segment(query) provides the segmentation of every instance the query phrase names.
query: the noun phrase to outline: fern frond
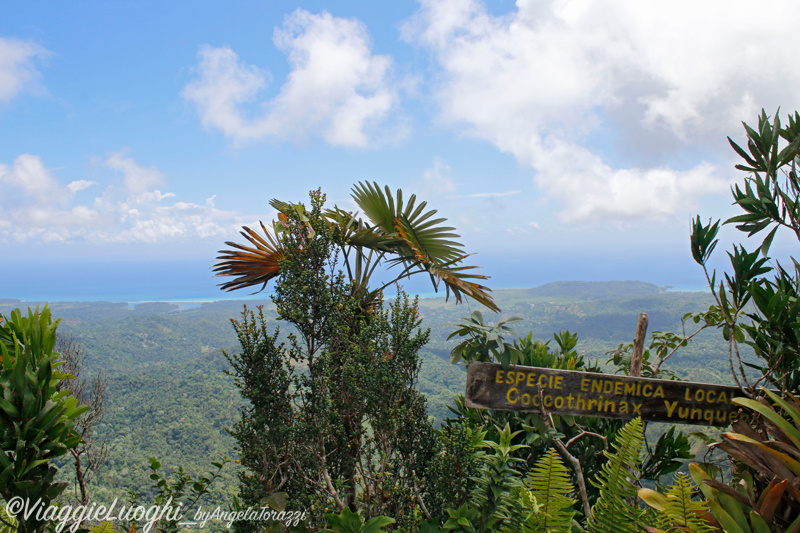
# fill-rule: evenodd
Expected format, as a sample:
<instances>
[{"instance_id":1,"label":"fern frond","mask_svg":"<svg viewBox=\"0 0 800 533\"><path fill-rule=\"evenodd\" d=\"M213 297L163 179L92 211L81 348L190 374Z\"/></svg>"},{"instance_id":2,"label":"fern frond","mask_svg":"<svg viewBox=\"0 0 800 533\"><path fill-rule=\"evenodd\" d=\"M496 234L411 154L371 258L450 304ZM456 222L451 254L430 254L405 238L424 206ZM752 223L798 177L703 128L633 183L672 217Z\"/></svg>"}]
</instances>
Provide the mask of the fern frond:
<instances>
[{"instance_id":1,"label":"fern frond","mask_svg":"<svg viewBox=\"0 0 800 533\"><path fill-rule=\"evenodd\" d=\"M5 511L7 506L4 501L0 497L0 533L16 533L18 526L18 521Z\"/></svg>"},{"instance_id":2,"label":"fern frond","mask_svg":"<svg viewBox=\"0 0 800 533\"><path fill-rule=\"evenodd\" d=\"M636 418L624 426L617 434L613 445L615 452L607 450L605 454L608 460L592 482L600 491L600 496L593 508L587 529L589 533L638 533L642 530L638 520L643 516L636 503L637 492L634 486L635 473L639 471L641 464L640 456L644 439L641 418Z\"/></svg>"},{"instance_id":3,"label":"fern frond","mask_svg":"<svg viewBox=\"0 0 800 533\"><path fill-rule=\"evenodd\" d=\"M700 517L701 513L710 511L704 502L692 500L692 494L695 487L688 475L681 472L676 475L675 482L668 489L663 504L663 510L660 511L657 523L659 528L669 532L676 530L694 533L710 533L716 530Z\"/></svg>"},{"instance_id":4,"label":"fern frond","mask_svg":"<svg viewBox=\"0 0 800 533\"><path fill-rule=\"evenodd\" d=\"M90 528L89 533L119 533L119 531L114 525L111 521L105 520L96 524Z\"/></svg>"},{"instance_id":5,"label":"fern frond","mask_svg":"<svg viewBox=\"0 0 800 533\"><path fill-rule=\"evenodd\" d=\"M574 515L572 506L577 501L566 496L574 492L574 487L570 481L569 472L561 460L556 450L551 448L539 459L532 470L525 479L525 486L534 498L538 505L538 512L532 516L529 522L532 526L532 531L546 531L554 533L569 532L571 528L570 524Z\"/></svg>"}]
</instances>

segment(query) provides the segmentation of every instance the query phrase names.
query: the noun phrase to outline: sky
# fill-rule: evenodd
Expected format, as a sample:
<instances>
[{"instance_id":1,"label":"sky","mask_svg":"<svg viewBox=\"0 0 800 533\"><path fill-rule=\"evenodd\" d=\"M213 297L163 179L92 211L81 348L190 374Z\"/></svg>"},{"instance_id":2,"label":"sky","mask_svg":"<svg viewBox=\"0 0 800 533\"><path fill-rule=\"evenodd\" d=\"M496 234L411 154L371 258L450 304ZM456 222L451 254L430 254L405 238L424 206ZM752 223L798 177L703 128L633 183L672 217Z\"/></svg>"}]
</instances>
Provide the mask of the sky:
<instances>
[{"instance_id":1,"label":"sky","mask_svg":"<svg viewBox=\"0 0 800 533\"><path fill-rule=\"evenodd\" d=\"M331 203L351 210L350 186L365 179L418 196L452 223L491 287L527 287L558 280L639 280L685 288L701 288L704 274L692 261L688 243L690 220L731 217L730 186L743 178L726 137L743 140L742 120L754 124L759 111L789 113L800 108L799 3L789 0L745 1L527 0L317 1L78 1L2 2L0 11L0 298L41 299L166 299L221 296L209 269L226 241L237 240L239 228L275 217L268 200L303 201L310 190L321 187ZM791 251L792 240L777 240L777 247ZM425 282L411 289L430 291Z\"/></svg>"}]
</instances>

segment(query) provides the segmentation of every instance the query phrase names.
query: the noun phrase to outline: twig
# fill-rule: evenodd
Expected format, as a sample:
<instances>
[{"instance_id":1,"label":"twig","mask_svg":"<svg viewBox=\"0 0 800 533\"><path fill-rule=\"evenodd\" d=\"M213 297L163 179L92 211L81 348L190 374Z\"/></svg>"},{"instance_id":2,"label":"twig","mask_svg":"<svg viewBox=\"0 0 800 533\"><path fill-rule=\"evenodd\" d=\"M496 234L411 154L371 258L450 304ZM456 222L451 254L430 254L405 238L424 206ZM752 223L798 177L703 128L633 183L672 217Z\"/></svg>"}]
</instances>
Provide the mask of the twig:
<instances>
[{"instance_id":1,"label":"twig","mask_svg":"<svg viewBox=\"0 0 800 533\"><path fill-rule=\"evenodd\" d=\"M582 431L582 432L568 441L565 446L569 447L573 442L584 436L593 436L598 438L602 440L604 445L604 449L608 450L608 444L607 437L593 432L587 431Z\"/></svg>"}]
</instances>

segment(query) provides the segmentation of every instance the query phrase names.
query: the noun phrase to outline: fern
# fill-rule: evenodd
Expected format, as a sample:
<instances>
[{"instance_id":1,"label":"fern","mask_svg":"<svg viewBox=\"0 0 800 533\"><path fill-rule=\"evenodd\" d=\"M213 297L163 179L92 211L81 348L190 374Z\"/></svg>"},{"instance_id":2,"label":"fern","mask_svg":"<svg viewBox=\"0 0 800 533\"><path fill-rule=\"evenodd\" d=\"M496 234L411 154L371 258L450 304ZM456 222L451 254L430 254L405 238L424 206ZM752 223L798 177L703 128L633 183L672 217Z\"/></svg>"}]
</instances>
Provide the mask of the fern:
<instances>
[{"instance_id":1,"label":"fern","mask_svg":"<svg viewBox=\"0 0 800 533\"><path fill-rule=\"evenodd\" d=\"M568 533L574 514L572 507L575 501L566 495L574 492L574 487L571 483L569 473L555 450L551 448L539 459L525 481L525 485L538 504L538 511L531 518L526 525L526 530L536 532Z\"/></svg>"},{"instance_id":2,"label":"fern","mask_svg":"<svg viewBox=\"0 0 800 533\"><path fill-rule=\"evenodd\" d=\"M694 486L689 476L681 472L676 475L674 484L668 487L663 511L659 513L658 526L668 532L673 530L677 527L681 531L689 531L693 533L708 533L713 532L714 528L704 520L700 518L699 513L708 512L708 507L702 502L692 500L692 494Z\"/></svg>"},{"instance_id":3,"label":"fern","mask_svg":"<svg viewBox=\"0 0 800 533\"><path fill-rule=\"evenodd\" d=\"M112 522L107 520L105 520L98 523L91 527L88 533L119 533L120 530L116 528Z\"/></svg>"},{"instance_id":4,"label":"fern","mask_svg":"<svg viewBox=\"0 0 800 533\"><path fill-rule=\"evenodd\" d=\"M640 533L641 527L638 523L643 514L636 504L637 491L633 484L633 473L638 472L641 464L640 455L644 441L641 418L636 418L627 424L618 432L613 446L617 452L605 451L608 460L592 483L600 490L600 495L592 510L592 514L587 527L588 533Z\"/></svg>"},{"instance_id":5,"label":"fern","mask_svg":"<svg viewBox=\"0 0 800 533\"><path fill-rule=\"evenodd\" d=\"M7 505L0 497L0 533L15 533L18 528L18 521L13 517L6 512Z\"/></svg>"},{"instance_id":6,"label":"fern","mask_svg":"<svg viewBox=\"0 0 800 533\"><path fill-rule=\"evenodd\" d=\"M677 473L674 484L667 488L667 494L663 495L655 491L644 488L639 491L639 497L652 508L659 512L655 522L658 528L668 533L676 532L699 533L711 533L716 530L702 517L709 514L709 508L705 501L700 502L692 500L692 493L695 487L690 478L684 473Z\"/></svg>"}]
</instances>

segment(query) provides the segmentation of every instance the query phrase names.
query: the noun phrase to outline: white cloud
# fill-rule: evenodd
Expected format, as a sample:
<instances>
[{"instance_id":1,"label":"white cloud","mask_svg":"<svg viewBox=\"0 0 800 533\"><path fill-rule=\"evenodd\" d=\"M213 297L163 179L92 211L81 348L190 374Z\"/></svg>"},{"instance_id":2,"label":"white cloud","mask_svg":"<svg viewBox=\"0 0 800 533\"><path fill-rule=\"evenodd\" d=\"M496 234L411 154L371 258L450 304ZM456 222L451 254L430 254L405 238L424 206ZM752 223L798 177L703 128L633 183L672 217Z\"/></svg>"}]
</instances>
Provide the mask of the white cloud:
<instances>
[{"instance_id":1,"label":"white cloud","mask_svg":"<svg viewBox=\"0 0 800 533\"><path fill-rule=\"evenodd\" d=\"M61 199L64 195L64 191L59 186L58 182L44 165L39 157L31 154L23 154L16 158L12 166L0 165L0 182L10 185L23 195L32 197L43 203Z\"/></svg>"},{"instance_id":2,"label":"white cloud","mask_svg":"<svg viewBox=\"0 0 800 533\"><path fill-rule=\"evenodd\" d=\"M0 164L0 242L9 239L20 242L43 242L47 243L84 241L91 242L137 242L156 243L180 239L222 237L230 235L239 230L244 220L237 212L219 210L215 205L213 195L201 204L183 201L166 202L176 196L172 192L163 193L154 187L167 185L167 179L158 168L141 166L123 152L108 154L102 166L113 172L100 193L87 203L78 201L74 193L100 184L95 181L75 180L64 186L45 166L38 155L26 154L19 156L11 166Z\"/></svg>"},{"instance_id":3,"label":"white cloud","mask_svg":"<svg viewBox=\"0 0 800 533\"><path fill-rule=\"evenodd\" d=\"M105 165L110 168L122 172L123 176L123 181L127 192L133 195L134 201L142 196L142 202L152 198L157 200L161 198L160 191L149 191L153 188L165 184L165 180L163 175L156 167L149 167L147 168L137 165L133 159L125 156L125 152L117 152L108 155ZM151 196L153 192L157 193L156 197Z\"/></svg>"},{"instance_id":4,"label":"white cloud","mask_svg":"<svg viewBox=\"0 0 800 533\"><path fill-rule=\"evenodd\" d=\"M291 70L286 81L276 96L261 103L262 111L251 118L243 109L244 104L256 102L259 94L267 85L267 75L256 67L244 64L231 48L203 46L199 52L198 79L186 85L181 96L195 104L205 127L218 129L234 140L302 138L319 132L323 139L333 145L362 147L370 143L370 128L386 120L397 104L397 96L389 83L391 63L390 57L371 53L368 31L360 21L335 17L326 12L316 15L299 8L287 17L282 27L275 29L273 40L276 46L287 54Z\"/></svg>"},{"instance_id":5,"label":"white cloud","mask_svg":"<svg viewBox=\"0 0 800 533\"><path fill-rule=\"evenodd\" d=\"M451 176L451 167L443 158L437 157L433 161L433 167L426 169L423 173L423 189L426 193L426 197L430 197L444 193L454 192L457 189L455 183Z\"/></svg>"},{"instance_id":6,"label":"white cloud","mask_svg":"<svg viewBox=\"0 0 800 533\"><path fill-rule=\"evenodd\" d=\"M77 180L68 184L67 188L70 192L75 193L82 190L86 189L92 186L97 184L96 182L87 180Z\"/></svg>"},{"instance_id":7,"label":"white cloud","mask_svg":"<svg viewBox=\"0 0 800 533\"><path fill-rule=\"evenodd\" d=\"M436 91L444 120L469 126L470 131L537 170L536 185L561 205L561 218L576 221L607 217L630 218L661 218L685 211L699 195L723 193L727 186L715 168L701 160L683 161L680 170L666 165L681 151L704 149L713 159L719 159L725 137L741 131L740 120L752 121L761 106L772 112L780 105L784 110L800 108L800 71L795 58L800 41L794 22L800 18L800 4L787 0L774 0L754 7L746 2L680 0L658 3L629 0L518 0L516 11L503 16L492 16L478 0L422 0L421 10L403 27L405 38L430 48L441 70Z\"/></svg>"},{"instance_id":8,"label":"white cloud","mask_svg":"<svg viewBox=\"0 0 800 533\"><path fill-rule=\"evenodd\" d=\"M453 198L494 198L512 196L521 193L520 189L515 191L493 192L479 193L475 193L471 194L452 197Z\"/></svg>"},{"instance_id":9,"label":"white cloud","mask_svg":"<svg viewBox=\"0 0 800 533\"><path fill-rule=\"evenodd\" d=\"M0 102L8 102L26 88L36 84L39 74L34 65L34 60L47 54L46 50L40 46L30 42L0 37Z\"/></svg>"}]
</instances>

